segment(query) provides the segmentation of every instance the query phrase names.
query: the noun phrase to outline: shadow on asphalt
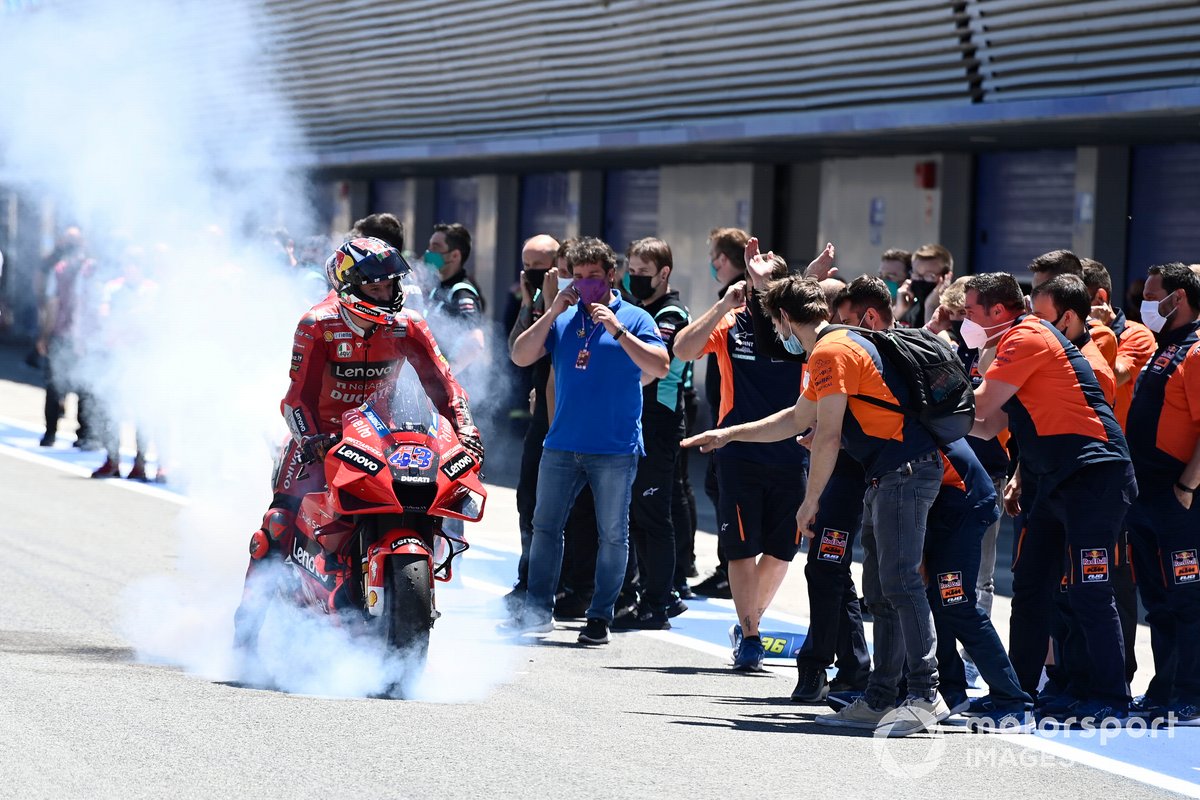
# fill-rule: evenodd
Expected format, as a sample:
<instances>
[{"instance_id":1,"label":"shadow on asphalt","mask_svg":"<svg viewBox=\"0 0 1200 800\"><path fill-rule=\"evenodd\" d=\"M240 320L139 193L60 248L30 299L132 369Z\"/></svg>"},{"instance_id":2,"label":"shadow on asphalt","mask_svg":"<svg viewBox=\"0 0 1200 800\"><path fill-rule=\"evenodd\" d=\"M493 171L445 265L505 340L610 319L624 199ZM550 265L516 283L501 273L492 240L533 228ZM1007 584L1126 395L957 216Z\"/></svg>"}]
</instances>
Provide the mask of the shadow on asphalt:
<instances>
[{"instance_id":1,"label":"shadow on asphalt","mask_svg":"<svg viewBox=\"0 0 1200 800\"><path fill-rule=\"evenodd\" d=\"M642 716L666 718L669 724L702 728L715 728L740 731L767 733L794 733L798 731L798 724L802 724L806 721L794 714L754 715L739 717L705 716L694 716L655 712L630 711L626 713Z\"/></svg>"},{"instance_id":2,"label":"shadow on asphalt","mask_svg":"<svg viewBox=\"0 0 1200 800\"><path fill-rule=\"evenodd\" d=\"M57 656L79 660L115 663L132 663L136 661L136 653L131 648L93 645L83 644L73 640L48 634L25 631L0 631L0 653L19 655Z\"/></svg>"},{"instance_id":3,"label":"shadow on asphalt","mask_svg":"<svg viewBox=\"0 0 1200 800\"><path fill-rule=\"evenodd\" d=\"M660 674L685 676L704 675L722 675L740 679L746 678L759 679L766 677L776 677L770 672L753 673L735 672L729 667L718 668L683 666L609 666L604 668L610 670L651 672ZM680 694L679 696L696 696Z\"/></svg>"},{"instance_id":4,"label":"shadow on asphalt","mask_svg":"<svg viewBox=\"0 0 1200 800\"><path fill-rule=\"evenodd\" d=\"M30 344L20 344L6 343L0 346L0 380L4 380L34 386L44 386L45 380L45 374L43 369L30 367L25 360L30 351Z\"/></svg>"}]
</instances>

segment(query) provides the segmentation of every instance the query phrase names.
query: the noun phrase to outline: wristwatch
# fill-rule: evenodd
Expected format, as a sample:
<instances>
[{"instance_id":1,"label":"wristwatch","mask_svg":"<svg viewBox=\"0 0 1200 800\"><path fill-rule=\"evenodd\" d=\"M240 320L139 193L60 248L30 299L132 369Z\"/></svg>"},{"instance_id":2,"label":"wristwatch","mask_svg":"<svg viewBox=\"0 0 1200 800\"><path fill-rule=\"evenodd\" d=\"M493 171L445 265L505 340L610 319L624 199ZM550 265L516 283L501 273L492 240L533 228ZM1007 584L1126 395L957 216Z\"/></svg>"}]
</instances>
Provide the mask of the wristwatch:
<instances>
[{"instance_id":1,"label":"wristwatch","mask_svg":"<svg viewBox=\"0 0 1200 800\"><path fill-rule=\"evenodd\" d=\"M1185 485L1182 482L1178 481L1175 483L1175 487L1179 490L1186 493L1195 494L1200 491L1200 487L1190 488Z\"/></svg>"},{"instance_id":2,"label":"wristwatch","mask_svg":"<svg viewBox=\"0 0 1200 800\"><path fill-rule=\"evenodd\" d=\"M618 340L628 332L627 328L623 324L613 336L614 340Z\"/></svg>"}]
</instances>

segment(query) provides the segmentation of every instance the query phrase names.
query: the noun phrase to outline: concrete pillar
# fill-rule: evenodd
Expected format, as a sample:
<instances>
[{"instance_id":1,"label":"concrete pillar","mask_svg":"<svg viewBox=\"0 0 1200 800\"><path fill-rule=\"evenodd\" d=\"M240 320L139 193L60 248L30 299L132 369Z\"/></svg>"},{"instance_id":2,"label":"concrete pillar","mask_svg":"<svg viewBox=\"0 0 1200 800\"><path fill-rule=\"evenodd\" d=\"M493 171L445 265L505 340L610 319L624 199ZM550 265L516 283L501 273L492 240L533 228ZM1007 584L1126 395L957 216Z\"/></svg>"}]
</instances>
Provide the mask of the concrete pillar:
<instances>
[{"instance_id":1,"label":"concrete pillar","mask_svg":"<svg viewBox=\"0 0 1200 800\"><path fill-rule=\"evenodd\" d=\"M791 266L803 266L810 262L825 244L818 237L821 184L821 172L820 161L793 163L784 168L781 178L784 182L783 200L778 213L777 226L780 243L770 247L783 254Z\"/></svg>"},{"instance_id":2,"label":"concrete pillar","mask_svg":"<svg viewBox=\"0 0 1200 800\"><path fill-rule=\"evenodd\" d=\"M435 223L436 207L436 182L434 178L428 177L414 178L415 190L412 216L413 220L412 230L407 235L409 248L417 255L423 254L427 247L428 241Z\"/></svg>"},{"instance_id":3,"label":"concrete pillar","mask_svg":"<svg viewBox=\"0 0 1200 800\"><path fill-rule=\"evenodd\" d=\"M941 155L938 183L941 190L941 203L939 243L948 248L955 260L954 276L959 277L975 272L970 262L972 237L973 183L973 157L966 153L946 153Z\"/></svg>"},{"instance_id":4,"label":"concrete pillar","mask_svg":"<svg viewBox=\"0 0 1200 800\"><path fill-rule=\"evenodd\" d=\"M345 227L347 232L354 221L361 219L370 213L370 181L359 180L347 181L349 189L348 208L350 216L350 226Z\"/></svg>"},{"instance_id":5,"label":"concrete pillar","mask_svg":"<svg viewBox=\"0 0 1200 800\"><path fill-rule=\"evenodd\" d=\"M488 299L488 314L494 316L497 311L497 291L503 292L508 282L497 277L499 253L497 247L500 209L503 205L499 193L500 178L495 175L478 175L478 215L472 235L472 254L467 266L469 271L477 283L483 296Z\"/></svg>"},{"instance_id":6,"label":"concrete pillar","mask_svg":"<svg viewBox=\"0 0 1200 800\"><path fill-rule=\"evenodd\" d=\"M767 249L775 249L773 242L777 239L776 220L776 179L777 167L773 164L756 164L752 166L751 179L750 215L748 231L752 236L757 236Z\"/></svg>"},{"instance_id":7,"label":"concrete pillar","mask_svg":"<svg viewBox=\"0 0 1200 800\"><path fill-rule=\"evenodd\" d=\"M495 217L495 259L501 280L494 281L492 291L486 295L489 303L489 313L493 319L502 319L507 300L507 290L512 278L512 274L520 260L519 222L520 204L520 181L517 175L501 175L495 177L496 212Z\"/></svg>"},{"instance_id":8,"label":"concrete pillar","mask_svg":"<svg viewBox=\"0 0 1200 800\"><path fill-rule=\"evenodd\" d=\"M600 170L583 170L578 172L577 228L574 235L603 238L605 217L605 183L604 172ZM615 248L623 247L624 243L609 243Z\"/></svg>"},{"instance_id":9,"label":"concrete pillar","mask_svg":"<svg viewBox=\"0 0 1200 800\"><path fill-rule=\"evenodd\" d=\"M1130 157L1129 148L1124 146L1106 146L1102 147L1081 147L1077 149L1075 213L1072 248L1078 255L1093 258L1106 265L1111 275L1114 288L1127 286L1127 240Z\"/></svg>"}]
</instances>

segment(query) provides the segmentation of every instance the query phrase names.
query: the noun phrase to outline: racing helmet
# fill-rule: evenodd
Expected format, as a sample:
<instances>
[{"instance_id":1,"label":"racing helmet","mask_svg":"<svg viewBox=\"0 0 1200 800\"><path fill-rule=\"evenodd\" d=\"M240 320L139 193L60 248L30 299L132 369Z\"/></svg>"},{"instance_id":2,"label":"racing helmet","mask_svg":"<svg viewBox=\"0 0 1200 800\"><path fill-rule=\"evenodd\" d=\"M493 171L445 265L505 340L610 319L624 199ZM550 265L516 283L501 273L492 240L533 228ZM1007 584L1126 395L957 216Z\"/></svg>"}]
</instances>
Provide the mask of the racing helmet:
<instances>
[{"instance_id":1,"label":"racing helmet","mask_svg":"<svg viewBox=\"0 0 1200 800\"><path fill-rule=\"evenodd\" d=\"M339 246L325 263L326 275L342 306L348 311L377 324L390 325L403 306L404 298L402 279L411 272L411 268L396 248L378 238L352 238ZM395 280L391 297L387 300L373 300L362 290L365 285L390 280Z\"/></svg>"}]
</instances>

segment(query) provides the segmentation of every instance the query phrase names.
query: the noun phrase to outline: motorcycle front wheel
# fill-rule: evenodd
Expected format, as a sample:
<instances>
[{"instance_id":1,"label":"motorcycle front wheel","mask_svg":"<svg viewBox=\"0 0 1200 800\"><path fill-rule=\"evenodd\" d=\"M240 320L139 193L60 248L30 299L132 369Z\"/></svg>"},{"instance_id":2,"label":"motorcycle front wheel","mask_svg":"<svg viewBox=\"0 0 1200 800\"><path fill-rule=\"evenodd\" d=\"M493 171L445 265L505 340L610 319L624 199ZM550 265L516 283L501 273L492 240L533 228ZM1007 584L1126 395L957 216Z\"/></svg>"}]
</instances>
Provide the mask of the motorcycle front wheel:
<instances>
[{"instance_id":1,"label":"motorcycle front wheel","mask_svg":"<svg viewBox=\"0 0 1200 800\"><path fill-rule=\"evenodd\" d=\"M403 678L397 683L405 695L424 670L433 620L433 582L428 560L422 555L394 555L387 560L385 580L384 612L380 621L385 625L388 648L402 659Z\"/></svg>"}]
</instances>

